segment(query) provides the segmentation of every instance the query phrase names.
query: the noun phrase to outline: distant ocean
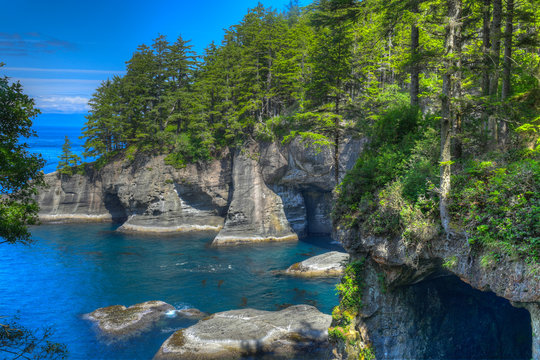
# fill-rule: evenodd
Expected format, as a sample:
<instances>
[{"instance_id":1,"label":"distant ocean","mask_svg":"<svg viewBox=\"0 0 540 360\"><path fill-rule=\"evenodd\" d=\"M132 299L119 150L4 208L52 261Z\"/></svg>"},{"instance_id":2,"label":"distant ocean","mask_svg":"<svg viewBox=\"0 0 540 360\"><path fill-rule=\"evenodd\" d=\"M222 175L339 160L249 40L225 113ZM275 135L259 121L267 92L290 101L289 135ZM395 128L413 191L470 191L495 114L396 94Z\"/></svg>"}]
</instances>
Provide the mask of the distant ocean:
<instances>
[{"instance_id":1,"label":"distant ocean","mask_svg":"<svg viewBox=\"0 0 540 360\"><path fill-rule=\"evenodd\" d=\"M84 160L82 154L84 150L83 148L84 140L80 138L84 124L84 115L78 114L43 114L34 120L33 129L37 132L37 137L31 137L25 141L30 146L29 152L40 153L46 162L43 172L48 173L56 171L64 142L67 135L71 144L71 151L75 154L79 156ZM86 161L90 161L94 159L86 159Z\"/></svg>"}]
</instances>

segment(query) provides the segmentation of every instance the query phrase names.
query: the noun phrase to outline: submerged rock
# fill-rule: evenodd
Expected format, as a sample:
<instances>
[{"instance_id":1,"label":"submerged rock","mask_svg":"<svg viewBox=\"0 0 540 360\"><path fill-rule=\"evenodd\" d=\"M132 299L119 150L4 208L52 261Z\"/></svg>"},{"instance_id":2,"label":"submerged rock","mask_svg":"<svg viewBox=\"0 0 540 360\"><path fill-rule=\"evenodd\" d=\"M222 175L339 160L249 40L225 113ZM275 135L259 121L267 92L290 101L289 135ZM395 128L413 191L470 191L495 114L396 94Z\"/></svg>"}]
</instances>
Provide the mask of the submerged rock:
<instances>
[{"instance_id":1,"label":"submerged rock","mask_svg":"<svg viewBox=\"0 0 540 360\"><path fill-rule=\"evenodd\" d=\"M100 330L106 335L119 336L127 336L148 329L153 325L168 312L176 310L171 304L160 301L148 301L139 304L133 305L127 308L122 305L116 305L98 309L87 315L88 319L95 322Z\"/></svg>"},{"instance_id":2,"label":"submerged rock","mask_svg":"<svg viewBox=\"0 0 540 360\"><path fill-rule=\"evenodd\" d=\"M346 265L349 260L349 254L335 251L333 251L309 258L301 262L296 263L290 266L284 273L290 275L308 277L329 277L342 275Z\"/></svg>"},{"instance_id":3,"label":"submerged rock","mask_svg":"<svg viewBox=\"0 0 540 360\"><path fill-rule=\"evenodd\" d=\"M268 354L278 357L293 358L299 355L311 354L315 358L321 358L322 353L328 348L328 334L327 330L331 322L331 316L321 313L314 307L306 305L296 305L283 310L274 312L251 309L235 310L218 313L186 329L177 331L165 341L153 359L158 360L183 359L239 359L244 356L249 356L257 354Z\"/></svg>"}]
</instances>

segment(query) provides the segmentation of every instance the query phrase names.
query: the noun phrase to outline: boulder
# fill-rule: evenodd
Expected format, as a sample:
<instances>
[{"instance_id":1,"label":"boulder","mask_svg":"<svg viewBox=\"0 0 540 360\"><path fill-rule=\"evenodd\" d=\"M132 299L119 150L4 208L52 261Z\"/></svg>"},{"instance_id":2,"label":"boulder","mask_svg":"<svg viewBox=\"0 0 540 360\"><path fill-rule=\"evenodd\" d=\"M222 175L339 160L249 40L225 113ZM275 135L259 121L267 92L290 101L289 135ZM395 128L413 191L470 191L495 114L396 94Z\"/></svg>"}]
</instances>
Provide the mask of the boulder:
<instances>
[{"instance_id":1,"label":"boulder","mask_svg":"<svg viewBox=\"0 0 540 360\"><path fill-rule=\"evenodd\" d=\"M328 346L328 328L331 322L331 316L322 313L312 306L304 305L296 305L283 310L274 312L251 309L235 310L218 313L190 327L176 332L165 341L155 356L154 360L187 359L239 359L244 356L252 356L256 354L267 354L275 358L296 358L303 355L310 354L309 358L321 358Z\"/></svg>"},{"instance_id":2,"label":"boulder","mask_svg":"<svg viewBox=\"0 0 540 360\"><path fill-rule=\"evenodd\" d=\"M349 254L335 251L334 251L308 258L301 262L296 263L290 266L284 273L288 275L307 277L326 277L341 276L349 260Z\"/></svg>"},{"instance_id":3,"label":"boulder","mask_svg":"<svg viewBox=\"0 0 540 360\"><path fill-rule=\"evenodd\" d=\"M98 328L106 335L115 336L128 336L148 329L154 325L160 318L164 317L167 312L175 311L175 308L171 305L161 301L148 301L139 304L133 305L127 308L122 305L116 305L97 309L91 313L86 315L88 319L96 323Z\"/></svg>"}]
</instances>

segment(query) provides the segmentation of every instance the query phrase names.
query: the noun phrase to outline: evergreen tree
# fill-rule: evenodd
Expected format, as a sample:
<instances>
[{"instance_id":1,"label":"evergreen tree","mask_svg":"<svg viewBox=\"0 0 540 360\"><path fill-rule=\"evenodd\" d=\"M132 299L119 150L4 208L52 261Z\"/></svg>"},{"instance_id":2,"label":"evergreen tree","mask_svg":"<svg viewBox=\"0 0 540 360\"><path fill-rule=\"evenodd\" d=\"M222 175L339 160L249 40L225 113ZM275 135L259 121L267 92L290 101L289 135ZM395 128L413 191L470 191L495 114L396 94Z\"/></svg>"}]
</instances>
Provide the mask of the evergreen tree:
<instances>
[{"instance_id":1,"label":"evergreen tree","mask_svg":"<svg viewBox=\"0 0 540 360\"><path fill-rule=\"evenodd\" d=\"M43 174L40 169L45 165L44 161L40 155L29 153L26 139L36 134L31 128L33 118L39 114L39 110L34 108L34 101L23 93L22 85L18 82L11 83L7 77L0 77L0 238L0 243L31 243L30 234L26 226L38 223L38 206L34 197L37 192L37 187L43 184ZM4 66L0 62L0 67Z\"/></svg>"},{"instance_id":2,"label":"evergreen tree","mask_svg":"<svg viewBox=\"0 0 540 360\"><path fill-rule=\"evenodd\" d=\"M65 141L62 147L62 152L59 158L59 162L57 168L58 174L66 175L70 176L74 174L74 167L76 167L81 160L79 156L72 153L70 141L67 135L65 137Z\"/></svg>"}]
</instances>

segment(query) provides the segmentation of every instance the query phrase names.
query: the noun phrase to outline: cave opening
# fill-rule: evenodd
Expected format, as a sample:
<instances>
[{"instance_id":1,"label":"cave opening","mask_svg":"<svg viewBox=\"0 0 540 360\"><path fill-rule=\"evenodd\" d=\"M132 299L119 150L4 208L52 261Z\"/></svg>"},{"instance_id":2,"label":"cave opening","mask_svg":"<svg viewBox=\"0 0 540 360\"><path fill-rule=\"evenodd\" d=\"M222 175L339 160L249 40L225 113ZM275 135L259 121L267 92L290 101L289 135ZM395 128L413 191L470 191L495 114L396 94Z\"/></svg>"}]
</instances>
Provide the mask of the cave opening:
<instances>
[{"instance_id":1,"label":"cave opening","mask_svg":"<svg viewBox=\"0 0 540 360\"><path fill-rule=\"evenodd\" d=\"M316 236L323 235L330 235L332 232L332 222L331 218L332 202L332 194L330 193L313 190L309 191L303 191L302 196L304 200L306 210L307 230L307 234Z\"/></svg>"},{"instance_id":2,"label":"cave opening","mask_svg":"<svg viewBox=\"0 0 540 360\"><path fill-rule=\"evenodd\" d=\"M106 192L104 199L104 203L105 207L112 217L112 221L118 223L124 223L127 219L127 213L118 196L116 193Z\"/></svg>"},{"instance_id":3,"label":"cave opening","mask_svg":"<svg viewBox=\"0 0 540 360\"><path fill-rule=\"evenodd\" d=\"M402 289L406 305L413 313L413 320L409 329L409 337L419 359L532 359L532 330L530 313L525 309L513 307L509 301L490 292L482 292L461 281L457 276L444 274Z\"/></svg>"}]
</instances>

